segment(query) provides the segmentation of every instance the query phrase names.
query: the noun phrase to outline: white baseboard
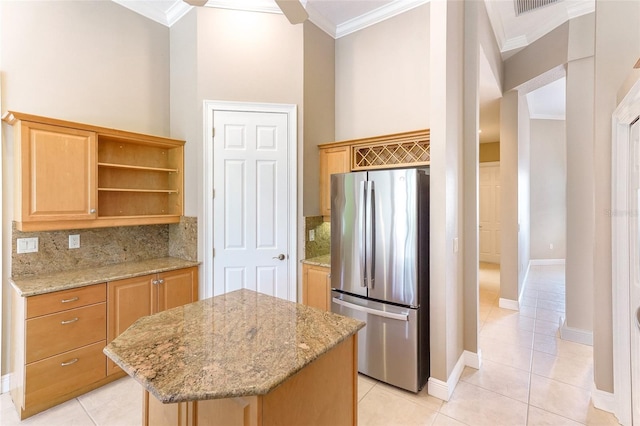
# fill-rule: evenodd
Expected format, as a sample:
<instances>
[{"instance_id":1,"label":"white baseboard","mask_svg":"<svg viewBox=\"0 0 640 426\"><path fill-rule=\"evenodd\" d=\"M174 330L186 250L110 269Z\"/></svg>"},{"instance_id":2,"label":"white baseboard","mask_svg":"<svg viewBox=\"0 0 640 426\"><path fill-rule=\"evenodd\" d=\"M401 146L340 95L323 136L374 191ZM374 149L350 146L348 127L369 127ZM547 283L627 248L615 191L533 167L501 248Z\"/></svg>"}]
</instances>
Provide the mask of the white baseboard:
<instances>
[{"instance_id":1,"label":"white baseboard","mask_svg":"<svg viewBox=\"0 0 640 426\"><path fill-rule=\"evenodd\" d=\"M466 366L476 369L480 369L482 364L482 361L481 352L479 348L477 353L476 353L468 351L465 350L463 353L465 365Z\"/></svg>"},{"instance_id":2,"label":"white baseboard","mask_svg":"<svg viewBox=\"0 0 640 426\"><path fill-rule=\"evenodd\" d=\"M565 259L532 259L531 258L530 263L531 266L536 265L544 265L542 266L549 265L564 265L565 263Z\"/></svg>"},{"instance_id":3,"label":"white baseboard","mask_svg":"<svg viewBox=\"0 0 640 426\"><path fill-rule=\"evenodd\" d=\"M7 393L10 389L10 374L6 374L0 377L0 394Z\"/></svg>"},{"instance_id":4,"label":"white baseboard","mask_svg":"<svg viewBox=\"0 0 640 426\"><path fill-rule=\"evenodd\" d=\"M594 384L591 391L591 398L595 408L596 408L615 414L616 401L613 393L608 392L597 389Z\"/></svg>"},{"instance_id":5,"label":"white baseboard","mask_svg":"<svg viewBox=\"0 0 640 426\"><path fill-rule=\"evenodd\" d=\"M570 327L566 325L565 317L560 317L559 322L560 335L561 339L577 343L593 346L593 333L589 331L584 330Z\"/></svg>"},{"instance_id":6,"label":"white baseboard","mask_svg":"<svg viewBox=\"0 0 640 426\"><path fill-rule=\"evenodd\" d=\"M499 300L499 307L501 308L508 309L516 311L519 311L519 302L516 300L501 298Z\"/></svg>"},{"instance_id":7,"label":"white baseboard","mask_svg":"<svg viewBox=\"0 0 640 426\"><path fill-rule=\"evenodd\" d=\"M446 382L430 377L427 384L428 388L428 394L445 401L448 401L451 397L456 386L459 381L465 366L469 366L478 369L481 364L481 356L480 352L476 353L464 351L458 360L451 374Z\"/></svg>"}]
</instances>

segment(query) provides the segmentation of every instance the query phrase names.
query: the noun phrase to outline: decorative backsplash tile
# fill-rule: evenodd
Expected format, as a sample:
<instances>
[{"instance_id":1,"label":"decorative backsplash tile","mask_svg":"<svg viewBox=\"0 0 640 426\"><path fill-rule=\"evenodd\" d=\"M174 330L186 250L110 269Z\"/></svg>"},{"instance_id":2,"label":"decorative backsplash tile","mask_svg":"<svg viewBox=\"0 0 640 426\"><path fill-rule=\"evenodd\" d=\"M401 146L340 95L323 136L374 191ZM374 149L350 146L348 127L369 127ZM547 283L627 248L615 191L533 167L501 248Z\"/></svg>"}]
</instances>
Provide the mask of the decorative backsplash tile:
<instances>
[{"instance_id":1,"label":"decorative backsplash tile","mask_svg":"<svg viewBox=\"0 0 640 426\"><path fill-rule=\"evenodd\" d=\"M197 261L197 217L186 217L182 216L179 224L169 224L169 254L170 256L193 261Z\"/></svg>"},{"instance_id":2,"label":"decorative backsplash tile","mask_svg":"<svg viewBox=\"0 0 640 426\"><path fill-rule=\"evenodd\" d=\"M20 276L102 266L131 261L137 261L161 257L172 256L190 260L197 260L197 218L183 218L180 223L171 225L155 225L116 227L57 231L23 232L17 230L14 223L12 233L12 276ZM29 238L38 237L38 252L32 253L16 254L17 238ZM68 235L80 235L80 248L68 249Z\"/></svg>"},{"instance_id":3,"label":"decorative backsplash tile","mask_svg":"<svg viewBox=\"0 0 640 426\"><path fill-rule=\"evenodd\" d=\"M322 216L318 216L314 217L305 217L305 259L307 259L330 254L330 239L331 235L329 222L323 222ZM309 233L312 229L315 233L313 242L309 240Z\"/></svg>"}]
</instances>

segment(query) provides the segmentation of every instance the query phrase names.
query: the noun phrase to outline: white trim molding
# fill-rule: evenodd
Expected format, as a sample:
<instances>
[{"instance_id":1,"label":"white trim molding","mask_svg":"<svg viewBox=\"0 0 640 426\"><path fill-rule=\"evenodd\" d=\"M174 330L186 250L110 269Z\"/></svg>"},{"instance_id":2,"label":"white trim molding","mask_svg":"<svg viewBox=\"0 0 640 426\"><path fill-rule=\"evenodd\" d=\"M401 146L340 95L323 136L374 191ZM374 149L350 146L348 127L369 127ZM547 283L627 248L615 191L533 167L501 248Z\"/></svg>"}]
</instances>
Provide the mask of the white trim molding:
<instances>
[{"instance_id":1,"label":"white trim molding","mask_svg":"<svg viewBox=\"0 0 640 426\"><path fill-rule=\"evenodd\" d=\"M520 305L518 300L514 300L510 299L500 298L499 301L499 307L505 309L513 310L515 311L519 311L519 305Z\"/></svg>"},{"instance_id":2,"label":"white trim molding","mask_svg":"<svg viewBox=\"0 0 640 426\"><path fill-rule=\"evenodd\" d=\"M481 352L475 353L465 350L459 358L454 368L446 382L432 377L428 378L428 394L445 401L449 401L466 365L467 366L477 369L481 368Z\"/></svg>"},{"instance_id":3,"label":"white trim molding","mask_svg":"<svg viewBox=\"0 0 640 426\"><path fill-rule=\"evenodd\" d=\"M612 393L603 391L598 389L593 385L591 392L591 399L595 408L615 414L615 405L616 407L615 395Z\"/></svg>"},{"instance_id":4,"label":"white trim molding","mask_svg":"<svg viewBox=\"0 0 640 426\"><path fill-rule=\"evenodd\" d=\"M622 425L630 425L632 421L631 390L631 349L630 337L631 315L629 304L630 284L630 221L631 213L635 208L630 207L629 192L630 170L629 158L630 154L630 126L640 115L640 75L633 70L630 76L636 82L628 85L629 89L612 115L612 196L610 213L612 226L612 294L613 332L614 406L614 413Z\"/></svg>"},{"instance_id":5,"label":"white trim molding","mask_svg":"<svg viewBox=\"0 0 640 426\"><path fill-rule=\"evenodd\" d=\"M212 141L214 136L213 123L213 111L258 112L283 113L287 114L288 128L289 158L288 162L289 206L288 216L289 228L288 248L289 258L288 277L289 281L288 300L296 302L297 298L298 280L297 243L298 227L297 208L298 204L297 193L297 106L293 104L261 103L222 101L205 100L203 104L203 130L204 140L203 157L204 183L203 187L204 213L203 228L205 257L203 257L204 293L201 298L206 298L214 296L213 274L213 256L207 255L214 252L213 239L213 159L214 149Z\"/></svg>"},{"instance_id":6,"label":"white trim molding","mask_svg":"<svg viewBox=\"0 0 640 426\"><path fill-rule=\"evenodd\" d=\"M530 260L530 266L535 266L542 265L540 266L557 265L565 265L566 261L565 259L534 259Z\"/></svg>"},{"instance_id":7,"label":"white trim molding","mask_svg":"<svg viewBox=\"0 0 640 426\"><path fill-rule=\"evenodd\" d=\"M9 392L10 388L10 375L12 374L6 374L0 377L0 394L4 393Z\"/></svg>"},{"instance_id":8,"label":"white trim molding","mask_svg":"<svg viewBox=\"0 0 640 426\"><path fill-rule=\"evenodd\" d=\"M569 341L586 345L593 346L593 332L567 326L565 317L560 317L559 322L560 339Z\"/></svg>"}]
</instances>

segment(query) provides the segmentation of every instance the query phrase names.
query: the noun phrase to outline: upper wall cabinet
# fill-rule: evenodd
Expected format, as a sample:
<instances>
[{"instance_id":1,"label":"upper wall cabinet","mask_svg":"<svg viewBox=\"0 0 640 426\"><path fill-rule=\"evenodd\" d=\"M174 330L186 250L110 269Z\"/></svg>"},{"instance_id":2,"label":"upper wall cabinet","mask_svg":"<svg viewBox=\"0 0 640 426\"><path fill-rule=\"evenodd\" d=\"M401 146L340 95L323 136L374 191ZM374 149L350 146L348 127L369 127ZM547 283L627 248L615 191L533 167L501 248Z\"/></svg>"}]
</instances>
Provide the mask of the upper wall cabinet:
<instances>
[{"instance_id":1,"label":"upper wall cabinet","mask_svg":"<svg viewBox=\"0 0 640 426\"><path fill-rule=\"evenodd\" d=\"M172 223L178 222L183 212L183 169L184 141L122 131L18 113L10 112L3 119L14 127L15 149L15 219L18 229L25 231L51 230Z\"/></svg>"}]
</instances>

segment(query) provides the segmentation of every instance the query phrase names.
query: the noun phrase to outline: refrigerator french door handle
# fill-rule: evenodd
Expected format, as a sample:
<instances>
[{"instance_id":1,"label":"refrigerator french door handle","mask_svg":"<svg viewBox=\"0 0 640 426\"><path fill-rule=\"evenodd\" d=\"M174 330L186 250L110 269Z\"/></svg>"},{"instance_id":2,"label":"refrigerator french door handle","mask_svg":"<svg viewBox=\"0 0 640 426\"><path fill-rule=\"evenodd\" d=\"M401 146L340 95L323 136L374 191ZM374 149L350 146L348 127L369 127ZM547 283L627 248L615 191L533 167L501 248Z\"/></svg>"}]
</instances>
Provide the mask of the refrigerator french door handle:
<instances>
[{"instance_id":1,"label":"refrigerator french door handle","mask_svg":"<svg viewBox=\"0 0 640 426\"><path fill-rule=\"evenodd\" d=\"M367 251L366 250L365 221L365 216L362 209L358 209L357 230L359 237L359 244L360 248L359 253L359 260L362 282L359 284L363 287L367 287L366 264ZM360 194L362 198L362 206L366 209L367 201L367 194L365 189L366 181L362 181L360 184Z\"/></svg>"},{"instance_id":2,"label":"refrigerator french door handle","mask_svg":"<svg viewBox=\"0 0 640 426\"><path fill-rule=\"evenodd\" d=\"M373 237L373 181L366 181L365 188L366 186L365 224L366 234L365 239L366 249L365 247L366 255L366 268L365 275L368 289L372 289L374 284L374 257L373 248L374 244Z\"/></svg>"},{"instance_id":3,"label":"refrigerator french door handle","mask_svg":"<svg viewBox=\"0 0 640 426\"><path fill-rule=\"evenodd\" d=\"M337 304L354 310L378 316L391 319L403 321L409 321L409 314L400 314L382 311L359 305L344 301L334 297L333 296L332 301Z\"/></svg>"}]
</instances>

